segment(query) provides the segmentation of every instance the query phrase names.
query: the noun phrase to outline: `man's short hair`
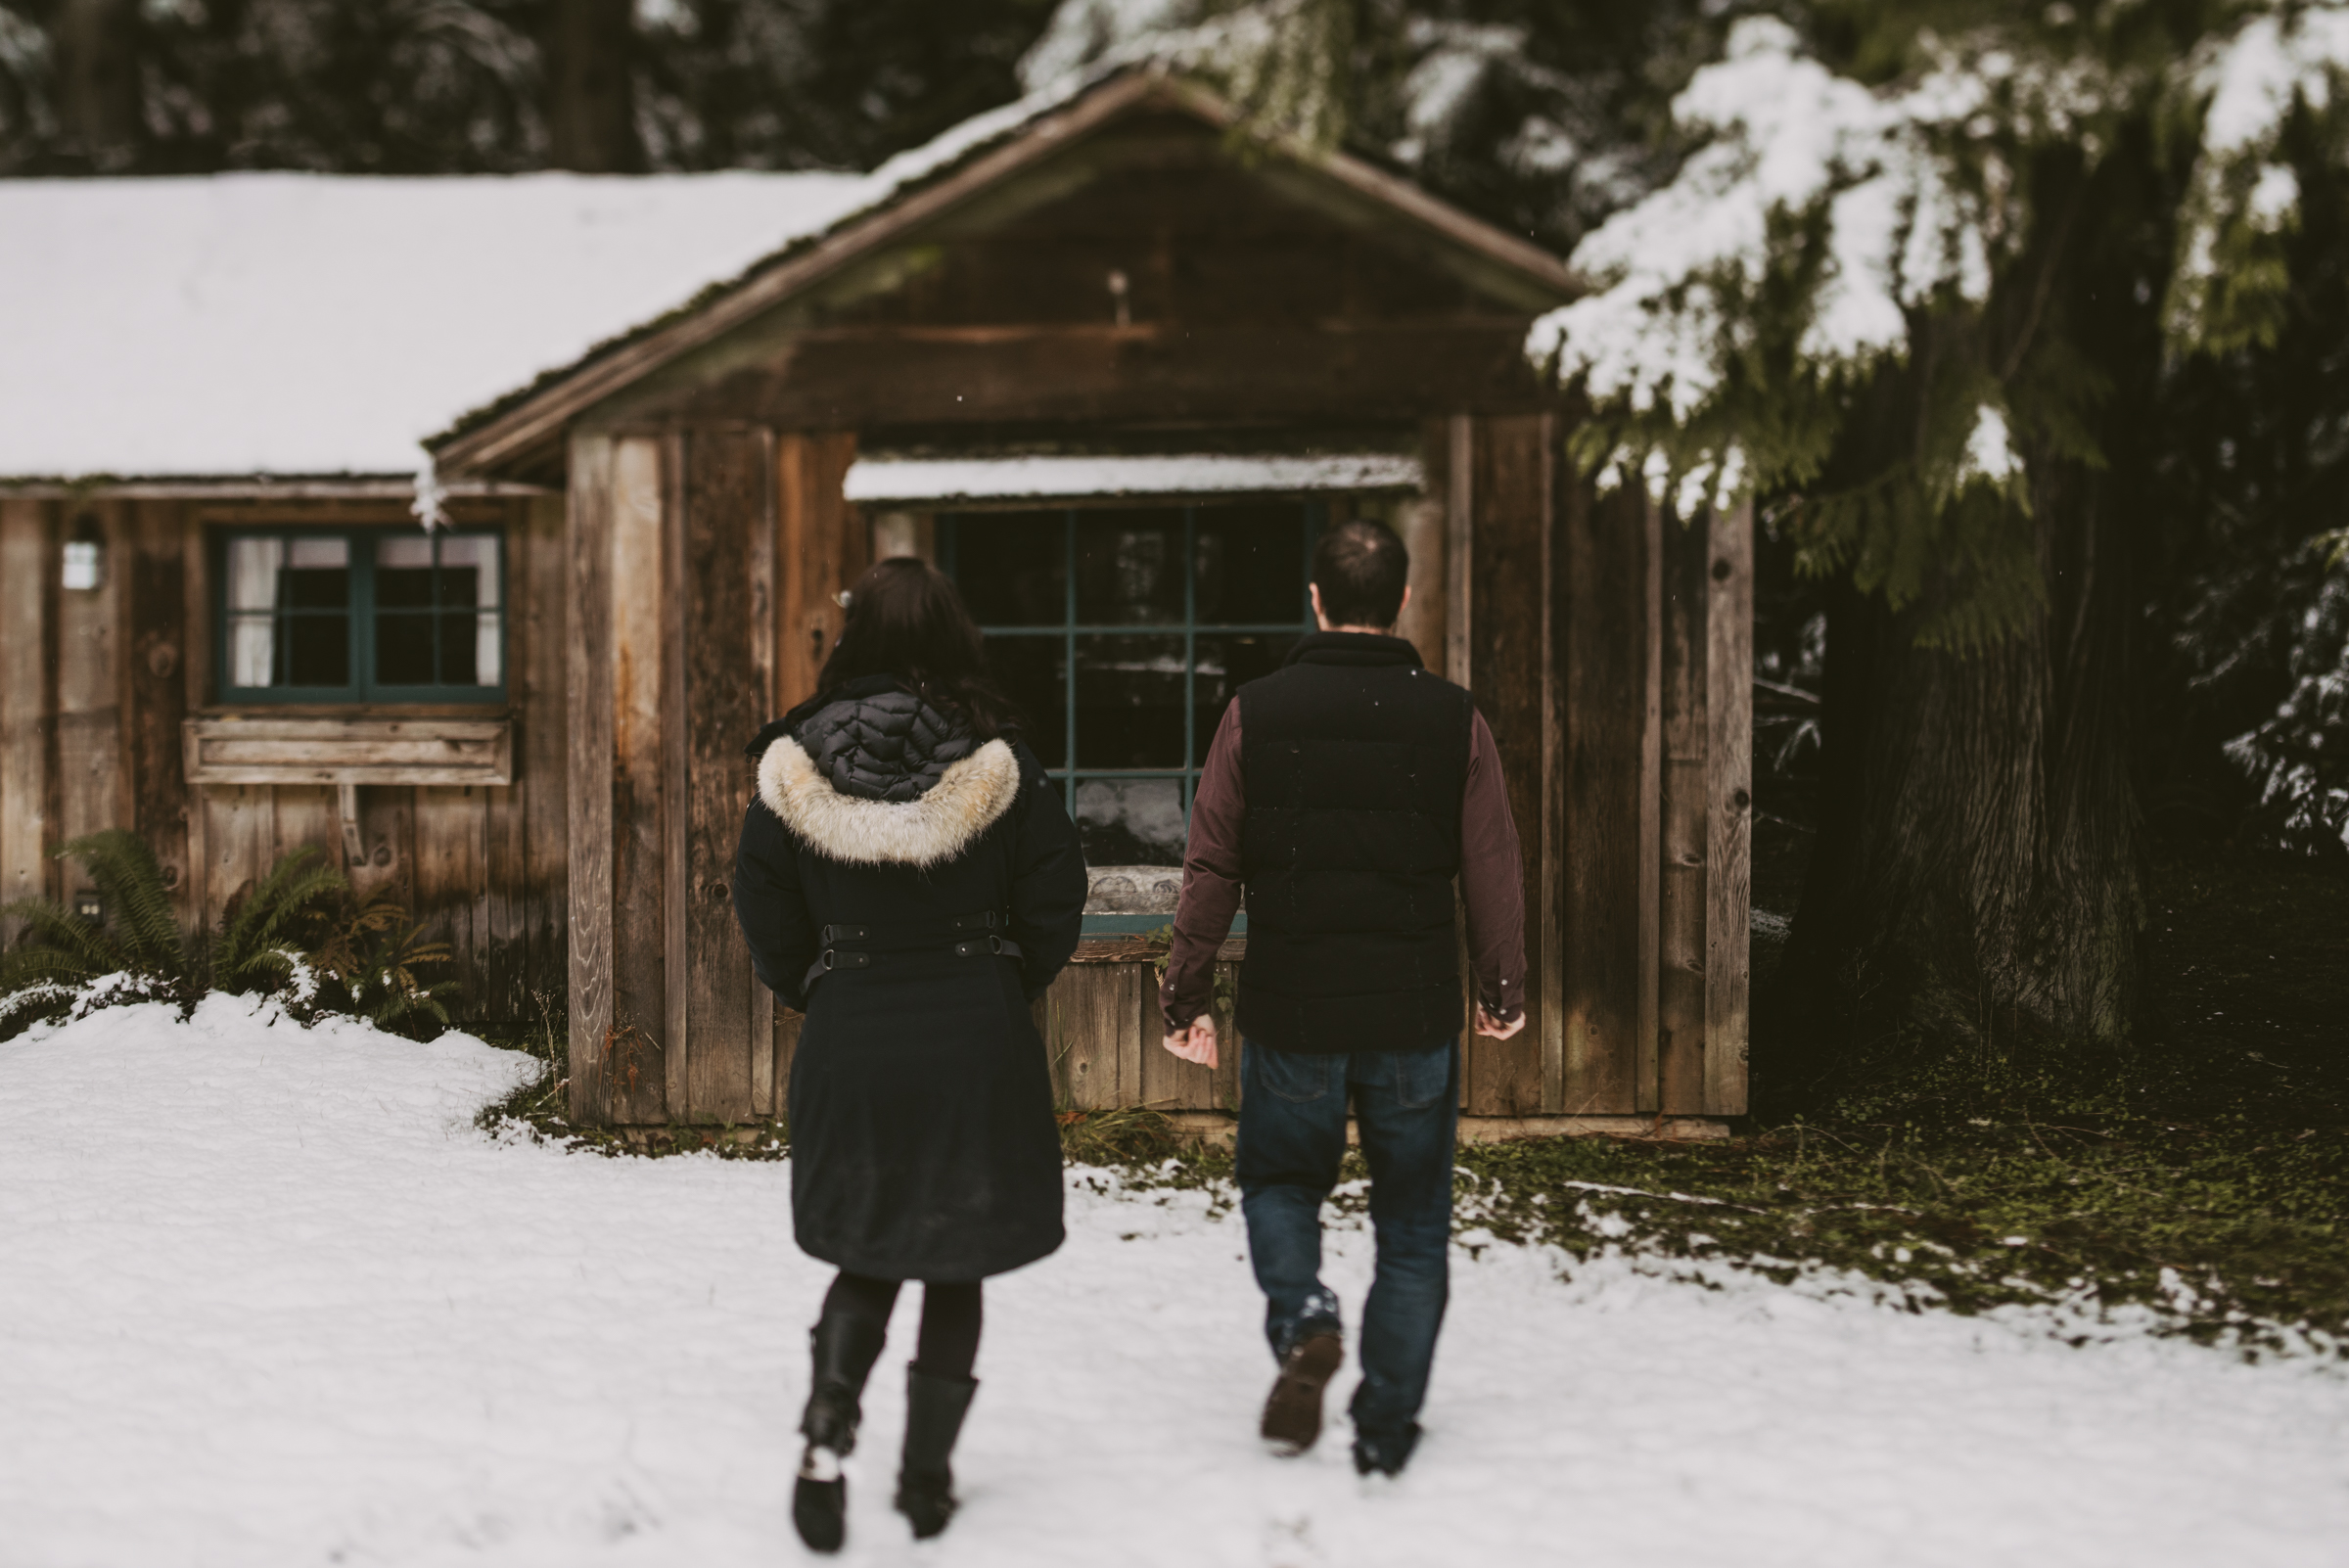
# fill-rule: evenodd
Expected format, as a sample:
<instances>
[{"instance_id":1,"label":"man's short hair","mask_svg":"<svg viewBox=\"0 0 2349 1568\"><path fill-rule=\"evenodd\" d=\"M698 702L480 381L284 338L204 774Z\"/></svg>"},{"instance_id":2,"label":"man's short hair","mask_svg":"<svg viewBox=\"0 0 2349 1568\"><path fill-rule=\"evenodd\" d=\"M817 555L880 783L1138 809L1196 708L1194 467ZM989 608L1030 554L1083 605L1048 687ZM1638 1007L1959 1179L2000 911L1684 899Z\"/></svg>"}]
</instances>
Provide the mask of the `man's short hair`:
<instances>
[{"instance_id":1,"label":"man's short hair","mask_svg":"<svg viewBox=\"0 0 2349 1568\"><path fill-rule=\"evenodd\" d=\"M1398 622L1408 577L1408 554L1401 539L1382 523L1357 519L1325 531L1316 544L1312 579L1319 594L1321 612L1332 625L1390 627Z\"/></svg>"}]
</instances>

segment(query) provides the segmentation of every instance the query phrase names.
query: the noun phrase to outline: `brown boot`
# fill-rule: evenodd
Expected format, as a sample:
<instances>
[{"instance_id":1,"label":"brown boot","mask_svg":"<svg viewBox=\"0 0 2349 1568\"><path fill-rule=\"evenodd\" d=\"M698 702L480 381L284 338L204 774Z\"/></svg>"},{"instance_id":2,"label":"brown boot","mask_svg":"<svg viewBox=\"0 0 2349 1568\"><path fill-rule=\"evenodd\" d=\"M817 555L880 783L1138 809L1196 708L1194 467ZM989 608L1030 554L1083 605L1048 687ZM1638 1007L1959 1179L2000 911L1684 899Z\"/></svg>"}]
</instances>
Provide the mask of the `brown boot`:
<instances>
[{"instance_id":1,"label":"brown boot","mask_svg":"<svg viewBox=\"0 0 2349 1568\"><path fill-rule=\"evenodd\" d=\"M1261 1426L1262 1439L1280 1456L1295 1456L1309 1450L1318 1438L1322 1423L1322 1403L1325 1387L1343 1361L1343 1339L1334 1328L1318 1328L1302 1337L1282 1359L1278 1375L1266 1404Z\"/></svg>"}]
</instances>

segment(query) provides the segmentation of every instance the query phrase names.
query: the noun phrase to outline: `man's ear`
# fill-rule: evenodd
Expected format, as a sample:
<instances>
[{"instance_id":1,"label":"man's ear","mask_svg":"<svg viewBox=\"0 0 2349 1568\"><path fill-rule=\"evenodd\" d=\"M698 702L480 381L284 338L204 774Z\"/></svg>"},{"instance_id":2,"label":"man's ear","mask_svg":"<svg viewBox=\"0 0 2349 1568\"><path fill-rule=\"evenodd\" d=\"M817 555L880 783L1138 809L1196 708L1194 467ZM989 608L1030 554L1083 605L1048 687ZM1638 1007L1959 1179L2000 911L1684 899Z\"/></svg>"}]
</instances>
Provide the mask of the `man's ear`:
<instances>
[{"instance_id":1,"label":"man's ear","mask_svg":"<svg viewBox=\"0 0 2349 1568\"><path fill-rule=\"evenodd\" d=\"M1309 582L1309 596L1314 619L1318 628L1325 631L1330 629L1331 623L1323 611L1317 584Z\"/></svg>"},{"instance_id":2,"label":"man's ear","mask_svg":"<svg viewBox=\"0 0 2349 1568\"><path fill-rule=\"evenodd\" d=\"M1412 589L1406 581L1397 612L1397 622L1400 623L1400 619L1410 603Z\"/></svg>"}]
</instances>

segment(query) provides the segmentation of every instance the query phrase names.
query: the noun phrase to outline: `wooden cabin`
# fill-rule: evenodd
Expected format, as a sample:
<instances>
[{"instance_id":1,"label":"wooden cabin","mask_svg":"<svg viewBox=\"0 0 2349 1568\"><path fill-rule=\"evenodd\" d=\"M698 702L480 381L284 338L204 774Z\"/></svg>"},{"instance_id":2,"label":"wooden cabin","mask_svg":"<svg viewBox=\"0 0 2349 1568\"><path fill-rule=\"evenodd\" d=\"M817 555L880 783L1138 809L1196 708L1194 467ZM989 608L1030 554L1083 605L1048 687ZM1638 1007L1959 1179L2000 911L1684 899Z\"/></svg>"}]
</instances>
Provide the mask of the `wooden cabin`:
<instances>
[{"instance_id":1,"label":"wooden cabin","mask_svg":"<svg viewBox=\"0 0 2349 1568\"><path fill-rule=\"evenodd\" d=\"M1577 290L1558 259L1356 158L1247 144L1219 99L1186 81L1138 70L986 116L865 179L794 195L787 239L725 282L598 325L590 350L520 366L506 393L430 437L446 527L416 529L400 473L192 482L31 470L1 441L0 566L0 870L8 892L74 890L49 853L62 838L118 821L147 833L179 883L188 920L207 919L282 847L328 845L362 884L393 886L457 945L471 1017L527 1020L542 1002L567 1012L576 1119L621 1125L751 1122L779 1112L798 1021L755 981L728 900L734 845L754 782L742 749L761 721L805 696L842 617L839 596L876 555L922 554L958 580L1097 866L1085 946L1037 1010L1063 1097L1079 1108L1142 1104L1208 1121L1235 1105L1237 1051L1212 1076L1159 1049L1151 930L1168 923L1188 798L1221 706L1310 626L1304 576L1317 530L1349 516L1386 519L1413 552L1409 635L1431 667L1471 687L1498 737L1526 857L1531 1026L1512 1040L1465 1045L1469 1131L1708 1130L1746 1109L1751 514L1674 519L1630 493L1597 498L1562 455L1576 410L1523 357L1528 325Z\"/></svg>"}]
</instances>

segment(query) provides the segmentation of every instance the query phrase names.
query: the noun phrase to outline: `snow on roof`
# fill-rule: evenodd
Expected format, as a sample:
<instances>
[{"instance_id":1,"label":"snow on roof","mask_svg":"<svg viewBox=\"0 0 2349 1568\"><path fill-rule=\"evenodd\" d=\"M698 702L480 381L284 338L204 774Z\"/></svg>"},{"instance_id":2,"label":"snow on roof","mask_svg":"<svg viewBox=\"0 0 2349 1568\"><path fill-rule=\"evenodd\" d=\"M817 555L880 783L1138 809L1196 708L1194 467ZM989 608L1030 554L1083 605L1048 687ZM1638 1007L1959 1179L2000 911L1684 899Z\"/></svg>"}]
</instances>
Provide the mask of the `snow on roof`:
<instances>
[{"instance_id":1,"label":"snow on roof","mask_svg":"<svg viewBox=\"0 0 2349 1568\"><path fill-rule=\"evenodd\" d=\"M0 478L408 475L420 466L420 438L622 330L681 304L703 288L873 203L876 179L833 174L730 172L705 175L387 178L247 173L183 179L0 180Z\"/></svg>"},{"instance_id":2,"label":"snow on roof","mask_svg":"<svg viewBox=\"0 0 2349 1568\"><path fill-rule=\"evenodd\" d=\"M852 502L909 502L965 499L1269 492L1419 488L1423 481L1422 464L1412 457L1371 453L1308 456L1224 454L920 459L860 458L851 465L844 482L844 497Z\"/></svg>"}]
</instances>

